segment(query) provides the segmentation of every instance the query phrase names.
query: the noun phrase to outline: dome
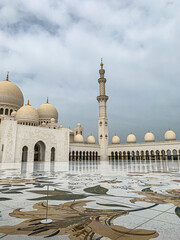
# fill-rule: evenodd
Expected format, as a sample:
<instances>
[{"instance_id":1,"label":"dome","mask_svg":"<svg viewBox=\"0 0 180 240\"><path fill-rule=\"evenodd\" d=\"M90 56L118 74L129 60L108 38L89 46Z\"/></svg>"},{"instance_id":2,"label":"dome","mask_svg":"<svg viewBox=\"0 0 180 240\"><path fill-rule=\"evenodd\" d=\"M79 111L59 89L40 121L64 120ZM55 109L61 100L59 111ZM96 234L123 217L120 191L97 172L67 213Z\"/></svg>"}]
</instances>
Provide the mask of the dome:
<instances>
[{"instance_id":1,"label":"dome","mask_svg":"<svg viewBox=\"0 0 180 240\"><path fill-rule=\"evenodd\" d=\"M113 136L111 141L113 145L114 144L120 144L120 138L116 135L114 136Z\"/></svg>"},{"instance_id":2,"label":"dome","mask_svg":"<svg viewBox=\"0 0 180 240\"><path fill-rule=\"evenodd\" d=\"M28 103L28 104L22 107L18 110L16 115L16 119L18 123L28 123L32 125L32 124L34 125L38 125L39 123L39 118L37 110L29 104L29 100Z\"/></svg>"},{"instance_id":3,"label":"dome","mask_svg":"<svg viewBox=\"0 0 180 240\"><path fill-rule=\"evenodd\" d=\"M147 142L155 142L155 138L154 134L149 131L145 134L144 139L144 141Z\"/></svg>"},{"instance_id":4,"label":"dome","mask_svg":"<svg viewBox=\"0 0 180 240\"><path fill-rule=\"evenodd\" d=\"M70 134L74 134L74 133L69 127L69 132Z\"/></svg>"},{"instance_id":5,"label":"dome","mask_svg":"<svg viewBox=\"0 0 180 240\"><path fill-rule=\"evenodd\" d=\"M13 111L11 114L12 117L15 117L17 113L16 111Z\"/></svg>"},{"instance_id":6,"label":"dome","mask_svg":"<svg viewBox=\"0 0 180 240\"><path fill-rule=\"evenodd\" d=\"M46 127L46 123L44 121L41 125L42 127Z\"/></svg>"},{"instance_id":7,"label":"dome","mask_svg":"<svg viewBox=\"0 0 180 240\"><path fill-rule=\"evenodd\" d=\"M170 130L166 131L166 134L165 132L164 137L165 141L172 141L176 140L176 135L173 131L169 129Z\"/></svg>"},{"instance_id":8,"label":"dome","mask_svg":"<svg viewBox=\"0 0 180 240\"><path fill-rule=\"evenodd\" d=\"M128 135L127 139L127 143L136 143L136 136L135 135L131 133L131 134Z\"/></svg>"},{"instance_id":9,"label":"dome","mask_svg":"<svg viewBox=\"0 0 180 240\"><path fill-rule=\"evenodd\" d=\"M90 135L87 139L87 143L94 144L96 143L96 140L94 136Z\"/></svg>"},{"instance_id":10,"label":"dome","mask_svg":"<svg viewBox=\"0 0 180 240\"><path fill-rule=\"evenodd\" d=\"M0 81L0 105L9 105L13 107L18 108L22 107L24 104L24 99L23 95L21 91L15 84L8 80L8 76L7 74L7 79L3 81Z\"/></svg>"},{"instance_id":11,"label":"dome","mask_svg":"<svg viewBox=\"0 0 180 240\"><path fill-rule=\"evenodd\" d=\"M83 136L79 134L77 134L74 138L74 142L80 143L83 142Z\"/></svg>"},{"instance_id":12,"label":"dome","mask_svg":"<svg viewBox=\"0 0 180 240\"><path fill-rule=\"evenodd\" d=\"M56 119L55 120L56 123L58 120L58 113L56 109L53 105L48 102L48 98L46 103L41 105L37 110L39 115L39 119L42 120L47 120L51 121L52 118Z\"/></svg>"},{"instance_id":13,"label":"dome","mask_svg":"<svg viewBox=\"0 0 180 240\"><path fill-rule=\"evenodd\" d=\"M55 119L53 118L51 118L51 123L55 123Z\"/></svg>"}]
</instances>

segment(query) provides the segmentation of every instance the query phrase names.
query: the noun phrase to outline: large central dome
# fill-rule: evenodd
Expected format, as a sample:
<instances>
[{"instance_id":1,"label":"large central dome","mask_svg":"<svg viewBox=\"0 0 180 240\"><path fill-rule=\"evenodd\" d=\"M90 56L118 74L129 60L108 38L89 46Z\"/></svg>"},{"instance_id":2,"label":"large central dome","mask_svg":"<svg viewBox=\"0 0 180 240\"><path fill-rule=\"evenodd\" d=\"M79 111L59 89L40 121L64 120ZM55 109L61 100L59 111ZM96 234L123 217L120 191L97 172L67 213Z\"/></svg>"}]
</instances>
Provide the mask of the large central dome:
<instances>
[{"instance_id":1,"label":"large central dome","mask_svg":"<svg viewBox=\"0 0 180 240\"><path fill-rule=\"evenodd\" d=\"M3 81L0 81L0 105L5 105L17 108L18 109L24 105L24 98L22 93L20 89L13 83L8 80L8 76L7 74L7 79Z\"/></svg>"}]
</instances>

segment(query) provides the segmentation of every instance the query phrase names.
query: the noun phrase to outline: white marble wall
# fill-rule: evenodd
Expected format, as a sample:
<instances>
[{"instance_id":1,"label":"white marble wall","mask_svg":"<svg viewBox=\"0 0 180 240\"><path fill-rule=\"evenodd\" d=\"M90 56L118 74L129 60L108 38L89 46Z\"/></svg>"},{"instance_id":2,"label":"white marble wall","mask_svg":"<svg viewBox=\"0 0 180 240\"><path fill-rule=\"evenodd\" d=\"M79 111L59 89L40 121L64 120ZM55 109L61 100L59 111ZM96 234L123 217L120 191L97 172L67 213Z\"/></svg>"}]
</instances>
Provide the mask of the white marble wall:
<instances>
[{"instance_id":1,"label":"white marble wall","mask_svg":"<svg viewBox=\"0 0 180 240\"><path fill-rule=\"evenodd\" d=\"M22 157L22 148L27 145L28 149L28 162L34 162L34 147L37 142L41 141L45 144L46 148L45 153L45 161L50 161L51 152L51 148L54 147L55 149L55 161L60 162L64 161L68 161L69 157L69 130L64 128L58 129L53 129L38 127L22 125L17 124L17 122L13 120L3 120L0 125L1 131L1 138L0 142L1 146L0 150L1 152L0 158L0 162L20 162ZM3 152L2 150L3 147Z\"/></svg>"}]
</instances>

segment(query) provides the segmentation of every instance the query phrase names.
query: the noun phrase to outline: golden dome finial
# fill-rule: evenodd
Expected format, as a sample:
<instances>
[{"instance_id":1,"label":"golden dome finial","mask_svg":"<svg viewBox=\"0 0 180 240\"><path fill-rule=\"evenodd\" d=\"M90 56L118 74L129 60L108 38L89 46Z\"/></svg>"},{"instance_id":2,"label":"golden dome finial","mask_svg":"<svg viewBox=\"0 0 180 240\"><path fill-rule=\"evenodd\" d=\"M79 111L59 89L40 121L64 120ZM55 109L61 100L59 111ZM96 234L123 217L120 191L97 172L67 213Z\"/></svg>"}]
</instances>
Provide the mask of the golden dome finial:
<instances>
[{"instance_id":1,"label":"golden dome finial","mask_svg":"<svg viewBox=\"0 0 180 240\"><path fill-rule=\"evenodd\" d=\"M101 62L100 66L103 67L103 58L101 58Z\"/></svg>"},{"instance_id":2,"label":"golden dome finial","mask_svg":"<svg viewBox=\"0 0 180 240\"><path fill-rule=\"evenodd\" d=\"M47 102L45 103L49 103L49 100L47 96Z\"/></svg>"},{"instance_id":3,"label":"golden dome finial","mask_svg":"<svg viewBox=\"0 0 180 240\"><path fill-rule=\"evenodd\" d=\"M6 81L9 81L9 71L7 74Z\"/></svg>"},{"instance_id":4,"label":"golden dome finial","mask_svg":"<svg viewBox=\"0 0 180 240\"><path fill-rule=\"evenodd\" d=\"M27 105L31 105L29 103L29 98L27 104Z\"/></svg>"}]
</instances>

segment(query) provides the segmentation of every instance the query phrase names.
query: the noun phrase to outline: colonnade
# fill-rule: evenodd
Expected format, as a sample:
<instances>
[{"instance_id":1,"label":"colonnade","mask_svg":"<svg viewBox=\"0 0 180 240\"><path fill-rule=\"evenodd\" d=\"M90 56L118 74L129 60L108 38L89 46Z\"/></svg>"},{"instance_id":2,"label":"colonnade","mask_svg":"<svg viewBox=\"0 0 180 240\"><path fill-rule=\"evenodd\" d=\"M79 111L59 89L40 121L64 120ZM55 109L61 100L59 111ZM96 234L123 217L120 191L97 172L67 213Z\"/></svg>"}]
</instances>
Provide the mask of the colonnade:
<instances>
[{"instance_id":1,"label":"colonnade","mask_svg":"<svg viewBox=\"0 0 180 240\"><path fill-rule=\"evenodd\" d=\"M99 157L97 150L96 152L94 151L72 151L70 152L69 153L69 160L100 160L100 155Z\"/></svg>"},{"instance_id":2,"label":"colonnade","mask_svg":"<svg viewBox=\"0 0 180 240\"><path fill-rule=\"evenodd\" d=\"M178 150L174 149L175 150L159 150L153 151L155 150L147 151L130 151L122 151L116 152L118 151L112 151L110 157L109 155L109 160L146 160L179 160L180 158L180 150Z\"/></svg>"}]
</instances>

